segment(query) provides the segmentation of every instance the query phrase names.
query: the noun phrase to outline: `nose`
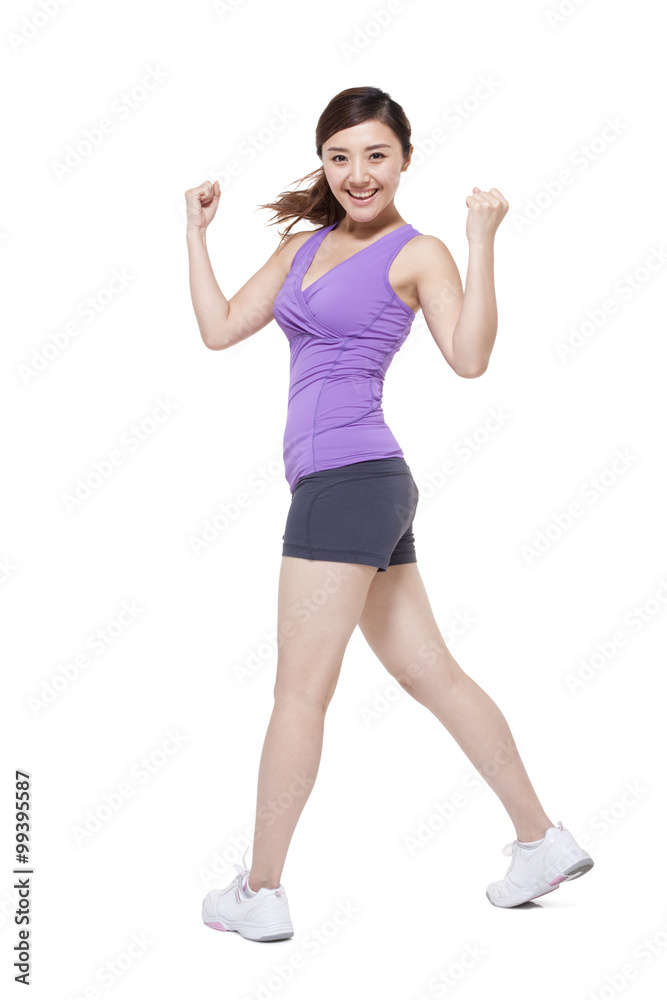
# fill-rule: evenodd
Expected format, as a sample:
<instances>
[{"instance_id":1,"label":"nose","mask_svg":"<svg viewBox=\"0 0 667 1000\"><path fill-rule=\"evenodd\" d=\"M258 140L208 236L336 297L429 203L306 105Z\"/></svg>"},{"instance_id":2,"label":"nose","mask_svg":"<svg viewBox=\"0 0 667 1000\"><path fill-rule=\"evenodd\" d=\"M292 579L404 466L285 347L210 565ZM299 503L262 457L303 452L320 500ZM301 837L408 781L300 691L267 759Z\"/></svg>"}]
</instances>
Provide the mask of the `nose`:
<instances>
[{"instance_id":1,"label":"nose","mask_svg":"<svg viewBox=\"0 0 667 1000\"><path fill-rule=\"evenodd\" d=\"M369 175L368 165L364 159L352 161L349 177L349 186L353 188L363 189L365 184L368 187Z\"/></svg>"}]
</instances>

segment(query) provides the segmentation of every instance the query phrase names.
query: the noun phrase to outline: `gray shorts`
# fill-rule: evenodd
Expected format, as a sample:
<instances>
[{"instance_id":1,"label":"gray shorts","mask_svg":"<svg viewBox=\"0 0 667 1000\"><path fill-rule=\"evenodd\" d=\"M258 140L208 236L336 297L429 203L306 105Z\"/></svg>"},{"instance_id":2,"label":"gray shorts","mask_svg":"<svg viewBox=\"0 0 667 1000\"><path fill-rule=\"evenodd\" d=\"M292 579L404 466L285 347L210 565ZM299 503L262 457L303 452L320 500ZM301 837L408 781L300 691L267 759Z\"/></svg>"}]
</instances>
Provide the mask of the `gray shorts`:
<instances>
[{"instance_id":1,"label":"gray shorts","mask_svg":"<svg viewBox=\"0 0 667 1000\"><path fill-rule=\"evenodd\" d=\"M413 528L413 520L417 507L419 492L408 465L403 457L391 457L354 463L305 475L296 481L283 537L283 555L315 560L359 563L378 567L378 571L386 571L387 566L417 561Z\"/></svg>"}]
</instances>

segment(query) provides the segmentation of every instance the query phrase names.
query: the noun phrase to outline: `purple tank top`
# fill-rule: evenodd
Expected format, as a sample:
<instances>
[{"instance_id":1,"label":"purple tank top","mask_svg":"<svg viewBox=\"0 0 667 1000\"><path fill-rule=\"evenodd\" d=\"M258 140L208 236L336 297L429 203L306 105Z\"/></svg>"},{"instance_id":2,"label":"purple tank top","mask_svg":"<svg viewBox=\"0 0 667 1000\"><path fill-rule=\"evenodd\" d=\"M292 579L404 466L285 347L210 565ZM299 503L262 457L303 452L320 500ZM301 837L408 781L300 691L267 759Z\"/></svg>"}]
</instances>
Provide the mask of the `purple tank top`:
<instances>
[{"instance_id":1,"label":"purple tank top","mask_svg":"<svg viewBox=\"0 0 667 1000\"><path fill-rule=\"evenodd\" d=\"M296 251L288 274L274 302L273 316L288 338L290 350L290 376L286 424L283 439L284 472L292 494L299 478L303 475L356 462L405 455L385 421L381 406L384 378L391 361L407 337L416 314L396 295L387 278L391 263L403 245L420 233L408 223L382 236L332 268L301 292L302 281L323 238L335 227L336 223L314 232Z\"/></svg>"}]
</instances>

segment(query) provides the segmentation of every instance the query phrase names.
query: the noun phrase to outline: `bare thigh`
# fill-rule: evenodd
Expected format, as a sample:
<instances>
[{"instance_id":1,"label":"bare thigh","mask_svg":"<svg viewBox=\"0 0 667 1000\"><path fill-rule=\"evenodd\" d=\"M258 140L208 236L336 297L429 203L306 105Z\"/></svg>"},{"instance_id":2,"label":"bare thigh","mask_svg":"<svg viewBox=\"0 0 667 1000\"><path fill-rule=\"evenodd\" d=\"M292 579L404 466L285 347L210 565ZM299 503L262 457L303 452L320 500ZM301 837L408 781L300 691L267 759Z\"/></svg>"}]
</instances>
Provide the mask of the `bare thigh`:
<instances>
[{"instance_id":1,"label":"bare thigh","mask_svg":"<svg viewBox=\"0 0 667 1000\"><path fill-rule=\"evenodd\" d=\"M373 651L392 676L410 693L425 695L434 688L450 685L461 673L461 669L447 647L435 618L417 563L388 566L386 573L378 573L370 586L359 624L360 630Z\"/></svg>"},{"instance_id":2,"label":"bare thigh","mask_svg":"<svg viewBox=\"0 0 667 1000\"><path fill-rule=\"evenodd\" d=\"M311 560L282 555L278 593L278 660L274 695L297 694L326 708L334 693L348 641L361 616L369 588L375 576L386 575L377 572L377 567L354 563Z\"/></svg>"}]
</instances>

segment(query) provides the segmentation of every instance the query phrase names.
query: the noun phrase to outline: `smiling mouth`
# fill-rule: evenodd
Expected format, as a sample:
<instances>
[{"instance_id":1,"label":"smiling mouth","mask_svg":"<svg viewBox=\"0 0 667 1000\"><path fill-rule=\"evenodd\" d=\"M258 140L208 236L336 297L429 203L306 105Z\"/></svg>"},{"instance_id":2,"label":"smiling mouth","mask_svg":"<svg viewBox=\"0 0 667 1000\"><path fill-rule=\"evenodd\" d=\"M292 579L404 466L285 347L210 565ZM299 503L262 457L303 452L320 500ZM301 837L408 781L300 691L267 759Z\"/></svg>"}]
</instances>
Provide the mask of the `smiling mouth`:
<instances>
[{"instance_id":1,"label":"smiling mouth","mask_svg":"<svg viewBox=\"0 0 667 1000\"><path fill-rule=\"evenodd\" d=\"M347 188L347 193L356 201L370 201L375 195L379 189L373 189L368 195L366 192L362 192L356 193L348 189Z\"/></svg>"}]
</instances>

